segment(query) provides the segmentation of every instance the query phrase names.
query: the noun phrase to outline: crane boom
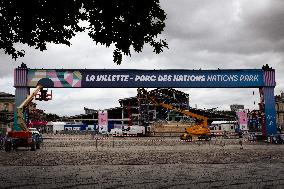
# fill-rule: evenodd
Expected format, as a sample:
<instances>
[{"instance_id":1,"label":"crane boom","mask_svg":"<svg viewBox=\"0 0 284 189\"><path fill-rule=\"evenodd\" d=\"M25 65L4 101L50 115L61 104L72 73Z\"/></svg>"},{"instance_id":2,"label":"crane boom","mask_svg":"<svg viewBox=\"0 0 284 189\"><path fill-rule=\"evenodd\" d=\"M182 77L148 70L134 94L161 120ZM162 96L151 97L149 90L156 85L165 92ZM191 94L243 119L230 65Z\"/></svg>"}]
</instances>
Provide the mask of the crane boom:
<instances>
[{"instance_id":1,"label":"crane boom","mask_svg":"<svg viewBox=\"0 0 284 189\"><path fill-rule=\"evenodd\" d=\"M180 109L177 108L172 105L163 103L157 103L160 105L165 108L181 113L188 116L192 116L191 117L203 120L203 125L207 125L208 118L204 116L196 114L186 110Z\"/></svg>"},{"instance_id":2,"label":"crane boom","mask_svg":"<svg viewBox=\"0 0 284 189\"><path fill-rule=\"evenodd\" d=\"M27 97L17 109L17 122L20 127L23 131L28 131L27 125L26 125L24 117L24 109L31 103L33 99L42 88L41 84L40 86L39 84L34 91Z\"/></svg>"},{"instance_id":3,"label":"crane boom","mask_svg":"<svg viewBox=\"0 0 284 189\"><path fill-rule=\"evenodd\" d=\"M155 98L148 94L148 92L144 89L143 88L143 92L148 95L147 96L154 104L159 105L165 108L181 113L188 116L202 120L203 120L203 124L201 125L207 126L208 124L208 118L204 116L193 113L187 110L179 109L170 104L168 104L161 102L157 102L155 99Z\"/></svg>"},{"instance_id":4,"label":"crane boom","mask_svg":"<svg viewBox=\"0 0 284 189\"><path fill-rule=\"evenodd\" d=\"M196 114L187 110L181 109L179 109L170 104L168 104L161 102L157 102L157 100L147 92L148 91L144 89L140 89L140 93L141 91L147 98L151 100L154 104L159 105L165 108L178 112L183 114L203 121L202 123L186 128L185 132L181 137L181 139L192 139L192 135L201 136L205 137L206 140L208 138L210 134L210 130L208 127L208 118L204 116Z\"/></svg>"}]
</instances>

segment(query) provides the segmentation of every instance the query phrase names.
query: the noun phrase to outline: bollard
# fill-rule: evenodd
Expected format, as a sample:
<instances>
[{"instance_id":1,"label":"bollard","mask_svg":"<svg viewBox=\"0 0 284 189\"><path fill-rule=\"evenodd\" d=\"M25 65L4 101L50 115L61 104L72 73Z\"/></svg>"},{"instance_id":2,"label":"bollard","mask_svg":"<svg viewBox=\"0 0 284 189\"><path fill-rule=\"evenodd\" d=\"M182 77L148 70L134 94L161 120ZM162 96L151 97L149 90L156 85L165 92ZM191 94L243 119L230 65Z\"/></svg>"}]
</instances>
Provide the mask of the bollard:
<instances>
[{"instance_id":1,"label":"bollard","mask_svg":"<svg viewBox=\"0 0 284 189\"><path fill-rule=\"evenodd\" d=\"M96 137L96 148L97 150L98 143L98 139Z\"/></svg>"}]
</instances>

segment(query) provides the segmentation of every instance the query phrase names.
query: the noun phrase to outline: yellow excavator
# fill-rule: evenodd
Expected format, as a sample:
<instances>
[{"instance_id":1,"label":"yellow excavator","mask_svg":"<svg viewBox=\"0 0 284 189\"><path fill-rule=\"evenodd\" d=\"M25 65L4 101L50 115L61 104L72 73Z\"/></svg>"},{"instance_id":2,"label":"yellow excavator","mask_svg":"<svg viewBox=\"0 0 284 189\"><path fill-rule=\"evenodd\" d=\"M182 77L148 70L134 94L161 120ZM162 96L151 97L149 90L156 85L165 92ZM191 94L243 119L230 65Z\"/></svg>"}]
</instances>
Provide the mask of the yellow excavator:
<instances>
[{"instance_id":1,"label":"yellow excavator","mask_svg":"<svg viewBox=\"0 0 284 189\"><path fill-rule=\"evenodd\" d=\"M185 140L192 141L192 137L197 136L199 140L200 139L210 140L211 138L211 134L210 130L208 126L208 118L204 116L193 113L188 110L180 109L177 108L172 105L161 102L158 102L155 98L155 97L148 93L146 89L139 89L143 94L147 96L147 98L153 102L154 104L159 105L167 109L175 111L184 115L191 116L189 117L195 118L199 121L202 121L196 125L192 126L189 127L185 129L185 133L180 136L181 141L182 140Z\"/></svg>"}]
</instances>

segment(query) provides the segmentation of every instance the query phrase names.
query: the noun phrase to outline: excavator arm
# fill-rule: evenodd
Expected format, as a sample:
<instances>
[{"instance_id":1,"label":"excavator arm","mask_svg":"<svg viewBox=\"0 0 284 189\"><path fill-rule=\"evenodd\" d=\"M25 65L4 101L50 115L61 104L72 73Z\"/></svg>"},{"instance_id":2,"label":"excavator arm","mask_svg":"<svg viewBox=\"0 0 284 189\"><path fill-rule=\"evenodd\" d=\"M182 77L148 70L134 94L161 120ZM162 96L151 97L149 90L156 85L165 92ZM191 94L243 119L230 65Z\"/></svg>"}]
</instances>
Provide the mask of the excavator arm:
<instances>
[{"instance_id":1,"label":"excavator arm","mask_svg":"<svg viewBox=\"0 0 284 189\"><path fill-rule=\"evenodd\" d=\"M195 118L199 120L203 120L203 125L206 126L208 125L208 118L204 116L193 113L187 110L179 109L175 107L172 105L161 102L157 102L157 100L152 96L144 89L140 89L143 93L147 95L147 98L151 100L154 104L159 105L165 108L178 112L191 117Z\"/></svg>"}]
</instances>

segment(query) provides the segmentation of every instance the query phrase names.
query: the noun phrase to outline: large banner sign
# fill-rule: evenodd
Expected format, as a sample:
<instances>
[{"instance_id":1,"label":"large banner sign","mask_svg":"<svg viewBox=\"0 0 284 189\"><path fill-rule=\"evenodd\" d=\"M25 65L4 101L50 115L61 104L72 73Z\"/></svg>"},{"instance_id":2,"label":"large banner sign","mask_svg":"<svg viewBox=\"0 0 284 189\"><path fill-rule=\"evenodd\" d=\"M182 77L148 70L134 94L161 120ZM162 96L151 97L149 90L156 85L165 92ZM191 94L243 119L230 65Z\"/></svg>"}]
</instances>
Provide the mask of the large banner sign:
<instances>
[{"instance_id":1,"label":"large banner sign","mask_svg":"<svg viewBox=\"0 0 284 189\"><path fill-rule=\"evenodd\" d=\"M107 133L108 129L108 115L107 110L101 110L103 111L99 111L98 114L98 120L99 132L102 133Z\"/></svg>"},{"instance_id":2,"label":"large banner sign","mask_svg":"<svg viewBox=\"0 0 284 189\"><path fill-rule=\"evenodd\" d=\"M238 123L240 127L241 130L248 130L248 121L247 112L245 110L241 110L236 112L238 119Z\"/></svg>"},{"instance_id":3,"label":"large banner sign","mask_svg":"<svg viewBox=\"0 0 284 189\"><path fill-rule=\"evenodd\" d=\"M95 70L84 69L78 70L42 70L28 69L28 87L34 87L38 84L51 88L137 88L141 87L152 88L166 87L179 88L233 88L256 87L264 86L264 71L259 69L231 70L126 70L107 70L103 69ZM271 85L275 85L273 81Z\"/></svg>"}]
</instances>

